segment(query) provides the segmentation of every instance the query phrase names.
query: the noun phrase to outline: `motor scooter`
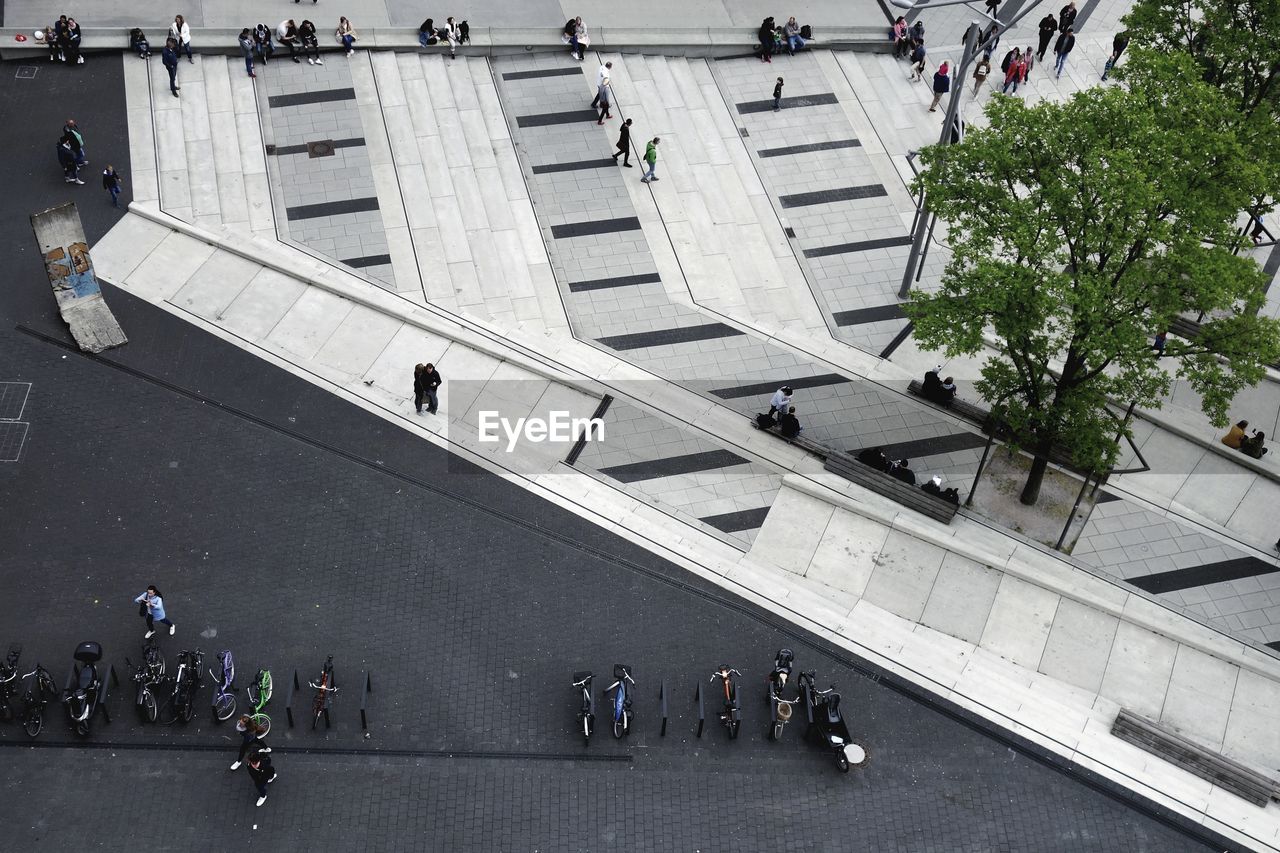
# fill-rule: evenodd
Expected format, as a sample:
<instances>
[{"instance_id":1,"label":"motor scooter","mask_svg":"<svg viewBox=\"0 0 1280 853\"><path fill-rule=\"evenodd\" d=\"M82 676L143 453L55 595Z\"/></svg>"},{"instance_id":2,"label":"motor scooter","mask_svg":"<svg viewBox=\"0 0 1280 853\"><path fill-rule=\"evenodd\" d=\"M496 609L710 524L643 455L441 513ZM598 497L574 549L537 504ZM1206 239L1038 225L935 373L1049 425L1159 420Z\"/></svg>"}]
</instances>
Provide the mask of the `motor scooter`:
<instances>
[{"instance_id":1,"label":"motor scooter","mask_svg":"<svg viewBox=\"0 0 1280 853\"><path fill-rule=\"evenodd\" d=\"M810 733L814 734L825 746L834 752L837 766L843 772L848 772L853 765L861 765L867 756L863 748L852 741L847 724L844 720L840 706L840 694L836 692L834 684L826 690L818 690L815 685L816 671L807 671L800 674L798 681L800 697L805 703Z\"/></svg>"},{"instance_id":2,"label":"motor scooter","mask_svg":"<svg viewBox=\"0 0 1280 853\"><path fill-rule=\"evenodd\" d=\"M102 682L98 664L102 658L102 647L98 642L86 641L77 646L73 656L80 665L75 668L74 685L64 691L63 701L67 709L71 725L79 736L89 735L93 715L98 711Z\"/></svg>"},{"instance_id":3,"label":"motor scooter","mask_svg":"<svg viewBox=\"0 0 1280 853\"><path fill-rule=\"evenodd\" d=\"M783 698L782 694L789 681L795 654L789 649L783 648L776 653L774 666L767 680L768 687L766 700L770 707L770 725L768 736L770 740L779 740L786 725L793 716L793 706L799 703L800 699L788 700Z\"/></svg>"}]
</instances>

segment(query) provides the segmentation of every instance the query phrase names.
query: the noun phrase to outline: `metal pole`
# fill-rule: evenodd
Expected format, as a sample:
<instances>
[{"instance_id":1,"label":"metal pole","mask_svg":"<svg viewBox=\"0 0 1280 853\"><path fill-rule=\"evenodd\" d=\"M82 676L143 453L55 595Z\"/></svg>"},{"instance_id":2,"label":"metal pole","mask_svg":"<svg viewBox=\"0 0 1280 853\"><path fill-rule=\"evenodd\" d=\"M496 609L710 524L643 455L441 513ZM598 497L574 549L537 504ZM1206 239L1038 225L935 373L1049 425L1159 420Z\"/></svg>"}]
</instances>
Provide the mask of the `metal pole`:
<instances>
[{"instance_id":1,"label":"metal pole","mask_svg":"<svg viewBox=\"0 0 1280 853\"><path fill-rule=\"evenodd\" d=\"M965 86L965 75L977 46L980 25L973 20L966 34L963 56L955 76L938 145L945 146L950 140ZM921 215L917 217L912 245L898 296L901 300L907 298L913 282L914 275L925 240L929 217ZM927 200L922 192L920 214L924 213Z\"/></svg>"},{"instance_id":2,"label":"metal pole","mask_svg":"<svg viewBox=\"0 0 1280 853\"><path fill-rule=\"evenodd\" d=\"M965 507L971 507L974 494L994 440L994 424L990 434L982 456L971 488L965 502Z\"/></svg>"},{"instance_id":3,"label":"metal pole","mask_svg":"<svg viewBox=\"0 0 1280 853\"><path fill-rule=\"evenodd\" d=\"M1083 499L1085 492L1095 473L1091 471L1086 477L1079 492L1060 536L1055 545L1055 550L1061 550L1064 541L1074 520L1076 512Z\"/></svg>"},{"instance_id":4,"label":"metal pole","mask_svg":"<svg viewBox=\"0 0 1280 853\"><path fill-rule=\"evenodd\" d=\"M922 275L924 262L927 258L938 216L934 213L930 218L927 235L915 276L915 282L918 283Z\"/></svg>"}]
</instances>

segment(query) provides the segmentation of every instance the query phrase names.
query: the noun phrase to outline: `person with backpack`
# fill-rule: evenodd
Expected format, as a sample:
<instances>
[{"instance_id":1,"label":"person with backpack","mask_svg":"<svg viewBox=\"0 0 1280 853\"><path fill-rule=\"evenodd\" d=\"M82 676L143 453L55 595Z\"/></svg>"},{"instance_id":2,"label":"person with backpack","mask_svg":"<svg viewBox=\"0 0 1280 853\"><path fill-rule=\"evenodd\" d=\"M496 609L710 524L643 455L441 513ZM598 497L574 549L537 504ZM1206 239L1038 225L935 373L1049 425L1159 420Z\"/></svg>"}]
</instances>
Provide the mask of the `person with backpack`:
<instances>
[{"instance_id":1,"label":"person with backpack","mask_svg":"<svg viewBox=\"0 0 1280 853\"><path fill-rule=\"evenodd\" d=\"M1038 59L1043 60L1045 54L1051 41L1054 37L1058 30L1058 21L1051 12L1039 22L1039 46L1037 54Z\"/></svg>"},{"instance_id":2,"label":"person with backpack","mask_svg":"<svg viewBox=\"0 0 1280 853\"><path fill-rule=\"evenodd\" d=\"M934 96L929 111L936 111L938 105L943 96L949 92L951 83L949 64L944 61L939 67L933 78L933 88Z\"/></svg>"},{"instance_id":3,"label":"person with backpack","mask_svg":"<svg viewBox=\"0 0 1280 853\"><path fill-rule=\"evenodd\" d=\"M657 147L660 141L659 137L655 136L647 145L644 157L647 167L641 178L642 182L658 181L660 179L656 175Z\"/></svg>"},{"instance_id":4,"label":"person with backpack","mask_svg":"<svg viewBox=\"0 0 1280 853\"><path fill-rule=\"evenodd\" d=\"M983 55L976 64L973 78L975 82L974 89L974 96L978 94L982 86L989 75L991 70L991 64L989 56Z\"/></svg>"},{"instance_id":5,"label":"person with backpack","mask_svg":"<svg viewBox=\"0 0 1280 853\"><path fill-rule=\"evenodd\" d=\"M1074 47L1075 41L1074 31L1068 27L1059 37L1055 43L1054 50L1056 57L1056 77L1060 78L1069 54Z\"/></svg>"}]
</instances>

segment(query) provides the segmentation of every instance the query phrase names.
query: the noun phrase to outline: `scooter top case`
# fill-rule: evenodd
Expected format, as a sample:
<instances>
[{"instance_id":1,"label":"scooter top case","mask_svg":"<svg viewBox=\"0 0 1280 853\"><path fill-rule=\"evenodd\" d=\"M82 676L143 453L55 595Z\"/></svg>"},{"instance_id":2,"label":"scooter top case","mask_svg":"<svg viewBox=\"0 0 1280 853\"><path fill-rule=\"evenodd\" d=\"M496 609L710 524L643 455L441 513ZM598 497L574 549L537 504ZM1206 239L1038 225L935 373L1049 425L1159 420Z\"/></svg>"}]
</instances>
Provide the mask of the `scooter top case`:
<instances>
[{"instance_id":1,"label":"scooter top case","mask_svg":"<svg viewBox=\"0 0 1280 853\"><path fill-rule=\"evenodd\" d=\"M99 662L103 658L102 648L99 643L92 641L86 641L80 643L76 648L73 656L75 660L87 664Z\"/></svg>"}]
</instances>

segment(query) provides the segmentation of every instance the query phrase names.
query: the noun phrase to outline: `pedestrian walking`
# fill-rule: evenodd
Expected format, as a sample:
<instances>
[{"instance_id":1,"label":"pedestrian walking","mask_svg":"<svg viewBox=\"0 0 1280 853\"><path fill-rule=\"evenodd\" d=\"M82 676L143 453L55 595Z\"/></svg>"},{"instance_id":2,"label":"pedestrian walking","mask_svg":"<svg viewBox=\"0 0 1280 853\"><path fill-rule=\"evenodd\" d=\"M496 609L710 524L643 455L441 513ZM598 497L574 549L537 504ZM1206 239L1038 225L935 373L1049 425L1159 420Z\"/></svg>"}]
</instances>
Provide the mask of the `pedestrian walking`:
<instances>
[{"instance_id":1,"label":"pedestrian walking","mask_svg":"<svg viewBox=\"0 0 1280 853\"><path fill-rule=\"evenodd\" d=\"M616 144L617 152L611 156L616 163L619 156L623 157L622 166L630 168L629 158L630 148L630 130L632 123L632 119L628 118L623 123L620 129L620 134Z\"/></svg>"},{"instance_id":2,"label":"pedestrian walking","mask_svg":"<svg viewBox=\"0 0 1280 853\"><path fill-rule=\"evenodd\" d=\"M428 414L436 414L438 407L438 389L442 382L442 378L432 363L415 365L414 382L415 408L417 413L421 415L424 399L428 405Z\"/></svg>"},{"instance_id":3,"label":"pedestrian walking","mask_svg":"<svg viewBox=\"0 0 1280 853\"><path fill-rule=\"evenodd\" d=\"M611 119L610 104L610 91L607 83L602 85L598 88L596 101L600 109L600 117L596 123L601 126L606 119Z\"/></svg>"},{"instance_id":4,"label":"pedestrian walking","mask_svg":"<svg viewBox=\"0 0 1280 853\"><path fill-rule=\"evenodd\" d=\"M119 207L118 200L122 187L122 180L112 165L108 164L103 171L102 176L103 188L109 192L111 199L112 207Z\"/></svg>"},{"instance_id":5,"label":"pedestrian walking","mask_svg":"<svg viewBox=\"0 0 1280 853\"><path fill-rule=\"evenodd\" d=\"M922 77L925 65L926 49L923 41L917 41L914 46L910 58L912 72L908 79L911 80L922 80Z\"/></svg>"},{"instance_id":6,"label":"pedestrian walking","mask_svg":"<svg viewBox=\"0 0 1280 853\"><path fill-rule=\"evenodd\" d=\"M1036 57L1042 61L1050 43L1058 31L1058 21L1051 12L1039 22L1039 45Z\"/></svg>"},{"instance_id":7,"label":"pedestrian walking","mask_svg":"<svg viewBox=\"0 0 1280 853\"><path fill-rule=\"evenodd\" d=\"M167 625L171 636L176 633L176 626L167 617L162 596L155 586L151 584L144 592L134 599L134 603L140 603L139 613L145 618L148 630L144 636L146 640L155 634L155 623Z\"/></svg>"},{"instance_id":8,"label":"pedestrian walking","mask_svg":"<svg viewBox=\"0 0 1280 853\"><path fill-rule=\"evenodd\" d=\"M1019 48L1015 48L1008 60L1002 92L1008 94L1011 87L1015 94L1025 68L1025 60Z\"/></svg>"},{"instance_id":9,"label":"pedestrian walking","mask_svg":"<svg viewBox=\"0 0 1280 853\"><path fill-rule=\"evenodd\" d=\"M1020 83L1025 84L1028 82L1030 74L1035 64L1035 60L1033 56L1033 52L1031 46L1027 46L1022 55L1023 63L1023 67L1020 78Z\"/></svg>"},{"instance_id":10,"label":"pedestrian walking","mask_svg":"<svg viewBox=\"0 0 1280 853\"><path fill-rule=\"evenodd\" d=\"M338 42L340 42L346 50L346 54L349 58L354 52L353 44L359 39L350 21L345 16L341 16L335 32L335 36Z\"/></svg>"},{"instance_id":11,"label":"pedestrian walking","mask_svg":"<svg viewBox=\"0 0 1280 853\"><path fill-rule=\"evenodd\" d=\"M190 28L182 15L177 15L169 29L169 36L176 41L178 53L186 52L189 63L193 63Z\"/></svg>"},{"instance_id":12,"label":"pedestrian walking","mask_svg":"<svg viewBox=\"0 0 1280 853\"><path fill-rule=\"evenodd\" d=\"M1166 349L1168 332L1163 330L1155 335L1152 348L1156 353L1157 358L1163 357Z\"/></svg>"},{"instance_id":13,"label":"pedestrian walking","mask_svg":"<svg viewBox=\"0 0 1280 853\"><path fill-rule=\"evenodd\" d=\"M647 165L646 171L642 174L642 182L658 181L660 179L656 175L657 147L661 139L655 136L647 145L645 151L644 160Z\"/></svg>"},{"instance_id":14,"label":"pedestrian walking","mask_svg":"<svg viewBox=\"0 0 1280 853\"><path fill-rule=\"evenodd\" d=\"M597 94L591 105L592 109L598 107L600 96L600 88L610 85L610 73L612 66L612 62L607 62L599 66L597 74Z\"/></svg>"},{"instance_id":15,"label":"pedestrian walking","mask_svg":"<svg viewBox=\"0 0 1280 853\"><path fill-rule=\"evenodd\" d=\"M1069 27L1060 35L1055 44L1054 49L1056 57L1056 77L1060 78L1069 54L1074 47L1075 41L1074 31Z\"/></svg>"},{"instance_id":16,"label":"pedestrian walking","mask_svg":"<svg viewBox=\"0 0 1280 853\"><path fill-rule=\"evenodd\" d=\"M259 751L248 756L248 773L259 795L256 806L260 807L265 803L267 796L267 786L278 778L278 775L272 766L270 756Z\"/></svg>"},{"instance_id":17,"label":"pedestrian walking","mask_svg":"<svg viewBox=\"0 0 1280 853\"><path fill-rule=\"evenodd\" d=\"M975 83L974 90L975 97L989 75L991 70L991 65L990 58L984 55L975 66L975 70L973 76Z\"/></svg>"},{"instance_id":18,"label":"pedestrian walking","mask_svg":"<svg viewBox=\"0 0 1280 853\"><path fill-rule=\"evenodd\" d=\"M938 105L943 96L949 93L951 82L948 63L944 61L939 67L933 78L933 88L934 96L929 111L936 111Z\"/></svg>"},{"instance_id":19,"label":"pedestrian walking","mask_svg":"<svg viewBox=\"0 0 1280 853\"><path fill-rule=\"evenodd\" d=\"M84 184L78 177L78 168L75 155L68 137L65 133L59 140L57 151L59 162L64 171L64 179L66 183Z\"/></svg>"},{"instance_id":20,"label":"pedestrian walking","mask_svg":"<svg viewBox=\"0 0 1280 853\"><path fill-rule=\"evenodd\" d=\"M178 54L176 48L176 41L172 38L167 38L165 46L162 51L162 62L168 72L169 82L171 93L174 97L179 97L180 86L176 84L176 76L178 64Z\"/></svg>"},{"instance_id":21,"label":"pedestrian walking","mask_svg":"<svg viewBox=\"0 0 1280 853\"><path fill-rule=\"evenodd\" d=\"M318 36L313 22L304 19L297 29L298 40L305 56L309 51L308 64L324 66L324 62L320 57L318 43Z\"/></svg>"},{"instance_id":22,"label":"pedestrian walking","mask_svg":"<svg viewBox=\"0 0 1280 853\"><path fill-rule=\"evenodd\" d=\"M769 414L781 414L786 411L791 406L793 390L790 385L783 385L771 396Z\"/></svg>"},{"instance_id":23,"label":"pedestrian walking","mask_svg":"<svg viewBox=\"0 0 1280 853\"><path fill-rule=\"evenodd\" d=\"M253 62L254 44L253 37L249 28L243 28L238 38L238 43L242 53L247 73L250 78L256 78Z\"/></svg>"},{"instance_id":24,"label":"pedestrian walking","mask_svg":"<svg viewBox=\"0 0 1280 853\"><path fill-rule=\"evenodd\" d=\"M1059 30L1064 33L1073 28L1078 12L1075 1L1073 0L1060 10L1059 17Z\"/></svg>"},{"instance_id":25,"label":"pedestrian walking","mask_svg":"<svg viewBox=\"0 0 1280 853\"><path fill-rule=\"evenodd\" d=\"M998 23L992 23L985 33L980 33L979 40L979 45L986 45L983 49L983 55L989 58L996 50L1000 41L1001 29Z\"/></svg>"},{"instance_id":26,"label":"pedestrian walking","mask_svg":"<svg viewBox=\"0 0 1280 853\"><path fill-rule=\"evenodd\" d=\"M243 762L247 753L272 753L271 748L267 746L263 740L266 728L255 722L251 716L246 714L241 716L235 726L237 732L241 735L242 739L237 758L230 766L231 771L237 770Z\"/></svg>"},{"instance_id":27,"label":"pedestrian walking","mask_svg":"<svg viewBox=\"0 0 1280 853\"><path fill-rule=\"evenodd\" d=\"M270 57L274 51L272 40L272 30L262 23L258 23L253 32L254 49L264 65L268 62Z\"/></svg>"},{"instance_id":28,"label":"pedestrian walking","mask_svg":"<svg viewBox=\"0 0 1280 853\"><path fill-rule=\"evenodd\" d=\"M1103 73L1101 77L1103 81L1107 80L1110 73L1126 48L1130 39L1127 31L1121 31L1114 36L1113 41L1113 49L1111 54L1105 64Z\"/></svg>"},{"instance_id":29,"label":"pedestrian walking","mask_svg":"<svg viewBox=\"0 0 1280 853\"><path fill-rule=\"evenodd\" d=\"M64 125L63 132L68 138L72 149L75 154L77 167L81 167L89 165L85 148L84 138L75 120L73 119L67 119Z\"/></svg>"}]
</instances>

